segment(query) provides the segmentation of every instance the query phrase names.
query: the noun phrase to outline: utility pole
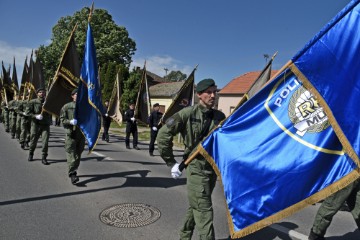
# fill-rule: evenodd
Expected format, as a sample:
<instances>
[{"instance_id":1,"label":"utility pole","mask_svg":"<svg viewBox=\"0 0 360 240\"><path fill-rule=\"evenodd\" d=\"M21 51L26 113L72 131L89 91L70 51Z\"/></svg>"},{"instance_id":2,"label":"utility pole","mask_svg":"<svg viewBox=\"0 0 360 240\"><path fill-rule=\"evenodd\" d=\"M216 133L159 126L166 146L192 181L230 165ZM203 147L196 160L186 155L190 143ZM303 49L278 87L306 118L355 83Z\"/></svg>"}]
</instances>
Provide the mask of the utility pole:
<instances>
[{"instance_id":1,"label":"utility pole","mask_svg":"<svg viewBox=\"0 0 360 240\"><path fill-rule=\"evenodd\" d=\"M167 73L169 69L165 67L164 69L165 71L165 78L164 76L165 80L167 77Z\"/></svg>"},{"instance_id":2,"label":"utility pole","mask_svg":"<svg viewBox=\"0 0 360 240\"><path fill-rule=\"evenodd\" d=\"M267 64L268 58L271 57L267 54L263 54L264 57Z\"/></svg>"}]
</instances>

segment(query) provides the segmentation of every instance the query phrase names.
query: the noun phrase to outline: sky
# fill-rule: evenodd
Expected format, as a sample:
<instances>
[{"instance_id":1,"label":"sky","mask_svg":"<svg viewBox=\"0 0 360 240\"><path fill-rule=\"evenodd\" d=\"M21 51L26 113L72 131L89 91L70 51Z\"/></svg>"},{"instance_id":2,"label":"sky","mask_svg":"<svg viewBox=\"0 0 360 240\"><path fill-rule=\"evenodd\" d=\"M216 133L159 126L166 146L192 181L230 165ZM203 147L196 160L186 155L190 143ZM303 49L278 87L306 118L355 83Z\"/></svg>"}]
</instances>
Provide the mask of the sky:
<instances>
[{"instance_id":1,"label":"sky","mask_svg":"<svg viewBox=\"0 0 360 240\"><path fill-rule=\"evenodd\" d=\"M278 52L273 64L273 70L279 69L284 65L299 51L340 11L351 1L349 0L209 0L101 0L94 2L95 7L107 10L117 25L125 27L136 44L136 49L131 67L138 66L143 67L145 61L148 70L162 77L166 74L165 67L169 71L179 71L188 74L198 65L195 75L195 83L205 78L213 78L221 89L233 79L248 72L262 70L267 62L264 54L272 55ZM7 66L12 63L15 56L18 78L20 82L23 67L26 56L30 56L32 49L36 49L41 45L50 45L52 34L52 29L61 17L70 16L84 7L90 7L93 1L74 0L0 0L0 21L1 25L0 38L0 59Z\"/></svg>"}]
</instances>

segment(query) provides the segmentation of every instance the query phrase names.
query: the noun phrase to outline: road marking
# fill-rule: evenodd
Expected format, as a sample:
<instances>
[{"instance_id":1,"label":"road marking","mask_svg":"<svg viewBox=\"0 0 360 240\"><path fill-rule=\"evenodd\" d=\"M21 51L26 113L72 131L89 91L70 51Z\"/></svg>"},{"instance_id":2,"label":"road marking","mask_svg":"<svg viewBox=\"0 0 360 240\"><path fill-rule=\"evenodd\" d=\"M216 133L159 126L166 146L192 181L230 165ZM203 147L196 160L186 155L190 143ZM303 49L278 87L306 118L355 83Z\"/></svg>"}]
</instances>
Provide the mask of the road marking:
<instances>
[{"instance_id":1,"label":"road marking","mask_svg":"<svg viewBox=\"0 0 360 240\"><path fill-rule=\"evenodd\" d=\"M272 228L283 233L300 240L308 240L308 236L305 235L295 231L282 226L277 224L274 224L269 227Z\"/></svg>"},{"instance_id":2,"label":"road marking","mask_svg":"<svg viewBox=\"0 0 360 240\"><path fill-rule=\"evenodd\" d=\"M92 153L100 157L104 157L103 161L104 160L114 160L110 157L106 157L106 155L104 155L95 151L92 151Z\"/></svg>"}]
</instances>

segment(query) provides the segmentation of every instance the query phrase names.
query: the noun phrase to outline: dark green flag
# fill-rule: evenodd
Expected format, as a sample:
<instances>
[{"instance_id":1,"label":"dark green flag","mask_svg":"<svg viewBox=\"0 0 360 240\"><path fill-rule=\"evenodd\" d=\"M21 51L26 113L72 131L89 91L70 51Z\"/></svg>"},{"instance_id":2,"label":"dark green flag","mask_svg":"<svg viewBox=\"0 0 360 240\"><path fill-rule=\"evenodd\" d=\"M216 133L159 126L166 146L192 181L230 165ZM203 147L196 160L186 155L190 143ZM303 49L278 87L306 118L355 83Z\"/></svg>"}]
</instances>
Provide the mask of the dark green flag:
<instances>
[{"instance_id":1,"label":"dark green flag","mask_svg":"<svg viewBox=\"0 0 360 240\"><path fill-rule=\"evenodd\" d=\"M21 82L19 92L19 98L25 99L26 92L27 88L27 84L29 76L28 77L29 68L27 62L27 56L24 63L24 66L22 74Z\"/></svg>"},{"instance_id":2,"label":"dark green flag","mask_svg":"<svg viewBox=\"0 0 360 240\"><path fill-rule=\"evenodd\" d=\"M194 90L194 75L196 68L195 68L184 83L183 85L170 105L164 114L161 121L162 123L166 122L167 119L182 109L193 104Z\"/></svg>"},{"instance_id":3,"label":"dark green flag","mask_svg":"<svg viewBox=\"0 0 360 240\"><path fill-rule=\"evenodd\" d=\"M15 60L15 56L14 58L13 65L12 80L12 85L13 91L17 96L19 92L19 87L17 75Z\"/></svg>"},{"instance_id":4,"label":"dark green flag","mask_svg":"<svg viewBox=\"0 0 360 240\"><path fill-rule=\"evenodd\" d=\"M150 99L148 87L147 77L145 63L144 67L142 77L136 102L135 111L135 118L141 122L145 124L147 124L147 120L150 113L150 108L151 104Z\"/></svg>"},{"instance_id":5,"label":"dark green flag","mask_svg":"<svg viewBox=\"0 0 360 240\"><path fill-rule=\"evenodd\" d=\"M47 95L43 108L46 111L50 113L58 116L60 115L60 111L64 104L72 101L71 94L73 89L77 88L79 80L80 74L80 64L79 57L74 39L74 35L75 27L69 38L69 40L64 52L56 73L54 77L53 82Z\"/></svg>"},{"instance_id":6,"label":"dark green flag","mask_svg":"<svg viewBox=\"0 0 360 240\"><path fill-rule=\"evenodd\" d=\"M117 74L116 81L115 81L111 97L109 102L109 106L107 112L110 117L115 121L117 122L120 127L122 124L123 119L122 116L120 109L120 101L122 92L121 85L121 81L124 79L120 79L120 76L119 71Z\"/></svg>"},{"instance_id":7,"label":"dark green flag","mask_svg":"<svg viewBox=\"0 0 360 240\"><path fill-rule=\"evenodd\" d=\"M9 101L13 100L14 93L13 92L11 80L10 73L10 66L8 70L8 72L5 68L3 62L2 63L3 79L4 97L7 105Z\"/></svg>"}]
</instances>

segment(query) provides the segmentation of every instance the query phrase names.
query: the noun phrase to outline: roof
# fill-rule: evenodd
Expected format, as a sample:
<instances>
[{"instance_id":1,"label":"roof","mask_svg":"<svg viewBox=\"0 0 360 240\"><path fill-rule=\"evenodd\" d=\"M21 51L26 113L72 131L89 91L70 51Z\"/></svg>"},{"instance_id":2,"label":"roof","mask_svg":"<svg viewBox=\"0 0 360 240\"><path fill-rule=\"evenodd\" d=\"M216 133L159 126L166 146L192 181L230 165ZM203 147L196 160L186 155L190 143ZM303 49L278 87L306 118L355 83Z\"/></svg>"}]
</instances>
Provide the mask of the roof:
<instances>
[{"instance_id":1,"label":"roof","mask_svg":"<svg viewBox=\"0 0 360 240\"><path fill-rule=\"evenodd\" d=\"M163 78L149 71L146 71L147 78L149 86L151 86L161 83L165 82L167 81Z\"/></svg>"},{"instance_id":2,"label":"roof","mask_svg":"<svg viewBox=\"0 0 360 240\"><path fill-rule=\"evenodd\" d=\"M183 86L184 82L185 81L180 81L178 82L165 82L154 85L150 87L149 86L150 97L173 97L180 89Z\"/></svg>"},{"instance_id":3,"label":"roof","mask_svg":"<svg viewBox=\"0 0 360 240\"><path fill-rule=\"evenodd\" d=\"M252 71L254 72L249 72L235 78L231 81L224 87L222 89L219 93L220 94L245 94L250 88L257 78L258 78L262 71ZM272 70L271 73L271 77L275 75L278 71L279 70Z\"/></svg>"}]
</instances>

